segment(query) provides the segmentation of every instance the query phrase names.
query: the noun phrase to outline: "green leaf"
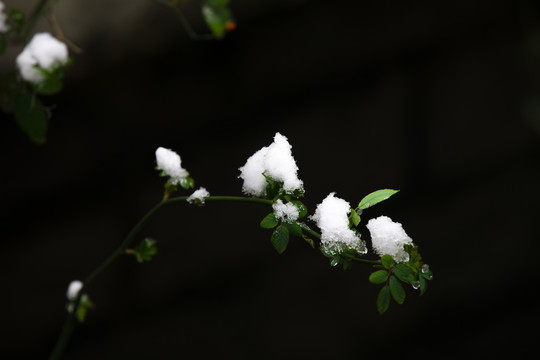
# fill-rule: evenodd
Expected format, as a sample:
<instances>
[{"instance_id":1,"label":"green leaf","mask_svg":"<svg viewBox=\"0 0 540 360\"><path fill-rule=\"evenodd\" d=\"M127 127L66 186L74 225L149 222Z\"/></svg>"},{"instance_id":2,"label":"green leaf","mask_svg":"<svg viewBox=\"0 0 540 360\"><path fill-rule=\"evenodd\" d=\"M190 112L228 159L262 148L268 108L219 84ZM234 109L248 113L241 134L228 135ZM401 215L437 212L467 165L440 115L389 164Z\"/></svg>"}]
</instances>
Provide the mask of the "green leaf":
<instances>
[{"instance_id":1,"label":"green leaf","mask_svg":"<svg viewBox=\"0 0 540 360\"><path fill-rule=\"evenodd\" d=\"M370 274L369 279L370 282L374 284L381 284L386 282L388 278L388 272L384 270L379 270Z\"/></svg>"},{"instance_id":2,"label":"green leaf","mask_svg":"<svg viewBox=\"0 0 540 360\"><path fill-rule=\"evenodd\" d=\"M301 237L303 233L302 234L302 229L300 225L298 223L294 222L287 221L283 223L288 229L290 235Z\"/></svg>"},{"instance_id":3,"label":"green leaf","mask_svg":"<svg viewBox=\"0 0 540 360\"><path fill-rule=\"evenodd\" d=\"M274 231L271 237L271 241L274 247L280 255L281 254L286 250L288 244L289 238L289 232L287 227L282 225L278 227Z\"/></svg>"},{"instance_id":4,"label":"green leaf","mask_svg":"<svg viewBox=\"0 0 540 360\"><path fill-rule=\"evenodd\" d=\"M42 80L39 82L31 84L35 91L43 95L51 95L60 92L63 86L61 80L61 74L56 72L50 72L41 68L36 67L37 71L42 75Z\"/></svg>"},{"instance_id":5,"label":"green leaf","mask_svg":"<svg viewBox=\"0 0 540 360\"><path fill-rule=\"evenodd\" d=\"M314 240L308 237L304 234L303 233L302 237L314 250L316 247ZM324 255L324 252L323 253Z\"/></svg>"},{"instance_id":6,"label":"green leaf","mask_svg":"<svg viewBox=\"0 0 540 360\"><path fill-rule=\"evenodd\" d=\"M180 184L182 187L183 188L187 190L194 187L194 179L188 175L180 180Z\"/></svg>"},{"instance_id":7,"label":"green leaf","mask_svg":"<svg viewBox=\"0 0 540 360\"><path fill-rule=\"evenodd\" d=\"M419 278L420 288L420 295L423 295L427 290L427 281L424 277L420 276Z\"/></svg>"},{"instance_id":8,"label":"green leaf","mask_svg":"<svg viewBox=\"0 0 540 360\"><path fill-rule=\"evenodd\" d=\"M154 246L156 242L154 239L146 238L133 249L126 249L126 253L134 255L136 257L137 261L141 263L145 261L150 261L157 252L157 248Z\"/></svg>"},{"instance_id":9,"label":"green leaf","mask_svg":"<svg viewBox=\"0 0 540 360\"><path fill-rule=\"evenodd\" d=\"M333 256L332 257L330 263L331 267L332 265L333 267L338 265L341 259L339 255L335 255Z\"/></svg>"},{"instance_id":10,"label":"green leaf","mask_svg":"<svg viewBox=\"0 0 540 360\"><path fill-rule=\"evenodd\" d=\"M273 180L272 178L263 173L262 175L266 178L267 185L266 188L266 198L271 199L275 199L279 197L282 191L283 185L283 183L278 181Z\"/></svg>"},{"instance_id":11,"label":"green leaf","mask_svg":"<svg viewBox=\"0 0 540 360\"><path fill-rule=\"evenodd\" d=\"M387 269L391 269L394 265L395 262L394 261L393 257L390 255L383 255L381 258L381 262L383 266Z\"/></svg>"},{"instance_id":12,"label":"green leaf","mask_svg":"<svg viewBox=\"0 0 540 360\"><path fill-rule=\"evenodd\" d=\"M390 293L390 289L386 284L380 291L377 298L377 308L379 313L382 314L388 310L390 303L391 296Z\"/></svg>"},{"instance_id":13,"label":"green leaf","mask_svg":"<svg viewBox=\"0 0 540 360\"><path fill-rule=\"evenodd\" d=\"M348 259L344 259L346 258L342 259L342 263L343 267L344 270L348 270L352 268L352 260Z\"/></svg>"},{"instance_id":14,"label":"green leaf","mask_svg":"<svg viewBox=\"0 0 540 360\"><path fill-rule=\"evenodd\" d=\"M263 219L260 223L260 227L264 228L271 229L275 227L279 224L279 220L278 220L273 212L264 217Z\"/></svg>"},{"instance_id":15,"label":"green leaf","mask_svg":"<svg viewBox=\"0 0 540 360\"><path fill-rule=\"evenodd\" d=\"M350 211L351 213L349 217L349 219L350 223L354 225L355 227L358 226L361 221L361 219L359 215L358 214L355 209L351 209Z\"/></svg>"},{"instance_id":16,"label":"green leaf","mask_svg":"<svg viewBox=\"0 0 540 360\"><path fill-rule=\"evenodd\" d=\"M412 268L407 265L403 263L398 264L393 267L394 273L401 281L411 284L412 284L412 282L416 280L415 272Z\"/></svg>"},{"instance_id":17,"label":"green leaf","mask_svg":"<svg viewBox=\"0 0 540 360\"><path fill-rule=\"evenodd\" d=\"M207 1L202 7L202 13L205 20L215 37L221 39L225 34L228 22L232 21L231 17L231 13L227 5L228 1Z\"/></svg>"},{"instance_id":18,"label":"green leaf","mask_svg":"<svg viewBox=\"0 0 540 360\"><path fill-rule=\"evenodd\" d=\"M400 282L396 277L392 275L390 278L389 284L390 288L391 294L394 299L398 304L402 304L405 300L406 294L404 289Z\"/></svg>"},{"instance_id":19,"label":"green leaf","mask_svg":"<svg viewBox=\"0 0 540 360\"><path fill-rule=\"evenodd\" d=\"M77 320L81 323L83 323L86 317L88 310L94 307L93 303L90 300L87 295L83 295L79 303L76 313Z\"/></svg>"},{"instance_id":20,"label":"green leaf","mask_svg":"<svg viewBox=\"0 0 540 360\"><path fill-rule=\"evenodd\" d=\"M409 259L407 262L411 267L416 269L421 267L422 265L422 261L421 256L416 245L410 244L404 244L404 249L409 255Z\"/></svg>"},{"instance_id":21,"label":"green leaf","mask_svg":"<svg viewBox=\"0 0 540 360\"><path fill-rule=\"evenodd\" d=\"M299 214L298 219L300 219L306 216L308 212L307 209L307 208L302 202L298 200L293 200L295 201L289 201L293 204L298 208Z\"/></svg>"},{"instance_id":22,"label":"green leaf","mask_svg":"<svg viewBox=\"0 0 540 360\"><path fill-rule=\"evenodd\" d=\"M13 72L4 77L0 79L0 109L7 113L14 113L15 105L15 101L18 95L21 91L22 83L19 77L16 72Z\"/></svg>"},{"instance_id":23,"label":"green leaf","mask_svg":"<svg viewBox=\"0 0 540 360\"><path fill-rule=\"evenodd\" d=\"M364 210L378 203L387 199L391 196L398 192L400 190L385 189L381 189L383 190L378 190L369 194L363 198L360 202L358 206L358 209Z\"/></svg>"},{"instance_id":24,"label":"green leaf","mask_svg":"<svg viewBox=\"0 0 540 360\"><path fill-rule=\"evenodd\" d=\"M86 319L86 315L88 312L88 310L94 307L94 305L90 299L86 294L83 294L79 303L79 307L78 305L77 310L75 313L76 318L77 316L77 320L81 323ZM73 302L68 306L74 306Z\"/></svg>"},{"instance_id":25,"label":"green leaf","mask_svg":"<svg viewBox=\"0 0 540 360\"><path fill-rule=\"evenodd\" d=\"M35 144L44 144L46 135L48 115L46 110L37 98L26 92L20 92L15 99L14 110L14 114L16 121L19 126Z\"/></svg>"},{"instance_id":26,"label":"green leaf","mask_svg":"<svg viewBox=\"0 0 540 360\"><path fill-rule=\"evenodd\" d=\"M81 323L83 323L86 317L87 311L88 309L85 307L81 305L77 308L77 310L76 314L77 320Z\"/></svg>"},{"instance_id":27,"label":"green leaf","mask_svg":"<svg viewBox=\"0 0 540 360\"><path fill-rule=\"evenodd\" d=\"M9 13L9 17L14 26L15 31L18 32L21 30L24 24L25 20L25 16L24 12L18 9L14 8L12 8Z\"/></svg>"}]
</instances>

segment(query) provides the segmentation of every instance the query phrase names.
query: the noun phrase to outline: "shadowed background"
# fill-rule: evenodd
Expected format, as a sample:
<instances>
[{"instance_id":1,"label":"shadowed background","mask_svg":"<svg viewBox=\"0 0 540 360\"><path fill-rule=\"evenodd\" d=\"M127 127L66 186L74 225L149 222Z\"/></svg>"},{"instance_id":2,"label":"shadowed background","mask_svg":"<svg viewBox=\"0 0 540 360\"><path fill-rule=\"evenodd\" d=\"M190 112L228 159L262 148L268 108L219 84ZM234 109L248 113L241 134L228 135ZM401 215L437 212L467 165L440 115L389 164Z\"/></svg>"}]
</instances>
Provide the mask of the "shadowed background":
<instances>
[{"instance_id":1,"label":"shadowed background","mask_svg":"<svg viewBox=\"0 0 540 360\"><path fill-rule=\"evenodd\" d=\"M443 358L503 354L518 356L527 353L535 335L529 326L540 320L536 296L538 237L537 227L540 174L540 87L540 8L534 1L458 1L451 4L307 0L255 1L233 0L231 6L239 27L222 41L192 41L172 13L147 1L120 0L101 2L59 1L55 14L67 37L85 50L75 57L61 94L43 100L54 107L46 145L33 146L10 118L1 113L1 215L2 221L0 358L45 358L53 346L65 317L65 291L70 280L86 278L119 244L134 224L161 199L164 180L154 170L154 151L159 145L176 150L198 185L206 187L212 195L241 195L238 168L258 149L271 143L276 131L288 137L306 189L305 202L310 212L332 191L355 206L365 194L380 188L397 188L402 192L363 213L363 222L383 214L403 224L435 274L424 297L408 288L405 305L392 304L387 314L379 316L374 303L379 287L368 283L369 266L357 264L349 271L330 267L326 258L296 238L283 255L278 255L269 242L271 232L257 226L269 210L257 204L211 203L202 208L179 204L164 209L139 235L157 239L158 253L150 263L138 264L132 257L122 257L87 290L96 307L76 330L65 359L154 359L219 357L229 359L326 358L347 359L386 356L410 358ZM195 3L184 10L197 32L207 32ZM0 60L1 76L13 69L16 43ZM369 241L368 231L361 225L363 238ZM39 30L50 30L44 22Z\"/></svg>"}]
</instances>

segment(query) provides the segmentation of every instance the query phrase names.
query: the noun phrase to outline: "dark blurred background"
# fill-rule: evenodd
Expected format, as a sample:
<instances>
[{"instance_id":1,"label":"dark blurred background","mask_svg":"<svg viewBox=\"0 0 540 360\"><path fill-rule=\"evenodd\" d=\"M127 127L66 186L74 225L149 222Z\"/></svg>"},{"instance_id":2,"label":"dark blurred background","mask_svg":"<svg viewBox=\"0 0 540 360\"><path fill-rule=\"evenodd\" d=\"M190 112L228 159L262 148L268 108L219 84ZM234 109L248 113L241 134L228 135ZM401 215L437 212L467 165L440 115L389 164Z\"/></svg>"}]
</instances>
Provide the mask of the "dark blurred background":
<instances>
[{"instance_id":1,"label":"dark blurred background","mask_svg":"<svg viewBox=\"0 0 540 360\"><path fill-rule=\"evenodd\" d=\"M238 168L258 149L271 143L276 131L288 137L306 189L305 202L311 212L330 191L356 205L365 194L380 188L400 188L399 194L364 213L363 222L383 214L403 224L435 274L424 297L411 288L403 305L394 304L380 317L374 303L379 287L367 282L371 267L359 264L349 271L329 266L328 260L296 238L281 257L269 243L270 233L257 225L269 210L257 204L211 203L202 208L179 204L164 209L139 235L156 238L159 252L150 263L139 264L131 257L122 257L87 290L96 307L76 330L65 359L157 359L198 358L259 359L445 358L508 355L520 357L531 350L540 318L537 297L539 238L537 229L540 171L540 6L534 1L488 0L443 2L279 0L231 0L238 28L221 41L193 41L173 13L148 1L59 1L55 14L67 37L85 51L75 56L62 93L42 100L54 108L45 146L32 145L11 118L1 113L1 216L0 359L46 358L56 340L66 315L65 291L70 280L86 278L118 245L135 223L162 198L163 181L154 169L154 150L161 145L181 153L184 167L213 195L241 195ZM183 8L196 32L207 33L196 2ZM15 49L1 57L1 75L14 69ZM35 30L51 30L43 21ZM363 237L369 241L369 233L361 226ZM30 8L36 1L23 2Z\"/></svg>"}]
</instances>

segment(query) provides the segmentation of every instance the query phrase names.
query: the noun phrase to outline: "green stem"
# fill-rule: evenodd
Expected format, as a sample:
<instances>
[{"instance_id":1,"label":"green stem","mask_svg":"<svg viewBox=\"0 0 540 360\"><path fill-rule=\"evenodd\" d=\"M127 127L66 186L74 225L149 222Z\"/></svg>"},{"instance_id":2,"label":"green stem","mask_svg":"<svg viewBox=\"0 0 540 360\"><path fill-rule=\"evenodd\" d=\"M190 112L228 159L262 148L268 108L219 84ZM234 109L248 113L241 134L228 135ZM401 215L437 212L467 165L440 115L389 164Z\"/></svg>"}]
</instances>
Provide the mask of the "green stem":
<instances>
[{"instance_id":1,"label":"green stem","mask_svg":"<svg viewBox=\"0 0 540 360\"><path fill-rule=\"evenodd\" d=\"M188 34L192 40L214 40L215 38L213 34L197 34L195 30L191 26L188 20L183 14L179 8L177 3L164 0L150 0L158 5L172 10L175 14Z\"/></svg>"},{"instance_id":2,"label":"green stem","mask_svg":"<svg viewBox=\"0 0 540 360\"><path fill-rule=\"evenodd\" d=\"M82 295L87 287L115 261L119 257L124 254L126 250L133 242L141 230L154 215L162 208L167 205L180 202L186 202L188 196L181 196L163 200L146 213L132 229L123 240L119 247L101 264L86 278L76 298L73 302L73 310L68 316L63 326L61 333L49 359L54 360L60 359L68 344L76 325L76 313L80 303ZM232 196L210 196L205 198L205 202L222 201L252 203L257 203L271 206L274 201L266 199ZM367 264L375 265L380 264L380 261L364 260L350 255L344 254L351 260ZM313 230L304 228L304 231L320 240L321 235Z\"/></svg>"},{"instance_id":3,"label":"green stem","mask_svg":"<svg viewBox=\"0 0 540 360\"><path fill-rule=\"evenodd\" d=\"M351 260L361 263L372 265L381 265L381 261L379 260L369 260L355 257L355 256L344 253L343 256L344 256Z\"/></svg>"},{"instance_id":4,"label":"green stem","mask_svg":"<svg viewBox=\"0 0 540 360\"><path fill-rule=\"evenodd\" d=\"M48 5L55 0L40 0L34 9L32 13L28 19L22 31L22 35L26 40L31 30L40 19L40 18L44 16L48 9Z\"/></svg>"},{"instance_id":5,"label":"green stem","mask_svg":"<svg viewBox=\"0 0 540 360\"><path fill-rule=\"evenodd\" d=\"M126 249L131 245L140 231L153 216L162 208L166 205L181 202L186 202L187 196L180 196L161 201L142 217L136 225L131 230L123 240L120 246L101 264L86 278L76 298L73 302L73 310L68 316L64 324L58 340L50 356L49 360L56 360L60 359L65 350L73 332L76 324L76 313L84 290L101 274L119 257L124 254ZM232 196L211 196L204 199L207 201L227 201L234 202L257 203L271 205L272 201L267 199Z\"/></svg>"},{"instance_id":6,"label":"green stem","mask_svg":"<svg viewBox=\"0 0 540 360\"><path fill-rule=\"evenodd\" d=\"M315 237L320 240L321 239L321 235L318 233L310 229L304 228L302 228L303 230L304 231Z\"/></svg>"}]
</instances>

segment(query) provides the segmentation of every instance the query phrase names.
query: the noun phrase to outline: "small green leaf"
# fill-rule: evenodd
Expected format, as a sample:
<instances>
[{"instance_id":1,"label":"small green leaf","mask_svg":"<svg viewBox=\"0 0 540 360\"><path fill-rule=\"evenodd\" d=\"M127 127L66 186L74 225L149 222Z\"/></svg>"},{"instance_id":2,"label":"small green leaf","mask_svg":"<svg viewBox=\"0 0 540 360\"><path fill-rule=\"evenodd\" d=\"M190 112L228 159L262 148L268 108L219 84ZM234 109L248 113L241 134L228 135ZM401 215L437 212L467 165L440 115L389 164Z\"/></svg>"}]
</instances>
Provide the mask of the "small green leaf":
<instances>
[{"instance_id":1,"label":"small green leaf","mask_svg":"<svg viewBox=\"0 0 540 360\"><path fill-rule=\"evenodd\" d=\"M360 202L358 206L359 209L363 210L368 208L378 203L387 199L391 196L398 192L400 190L385 189L381 189L383 190L378 190L369 194L363 198Z\"/></svg>"},{"instance_id":2,"label":"small green leaf","mask_svg":"<svg viewBox=\"0 0 540 360\"><path fill-rule=\"evenodd\" d=\"M0 79L0 109L7 113L14 113L15 107L15 101L18 95L21 91L22 83L19 76L14 72Z\"/></svg>"},{"instance_id":3,"label":"small green leaf","mask_svg":"<svg viewBox=\"0 0 540 360\"><path fill-rule=\"evenodd\" d=\"M180 180L180 185L186 190L187 190L194 187L194 179L188 175Z\"/></svg>"},{"instance_id":4,"label":"small green leaf","mask_svg":"<svg viewBox=\"0 0 540 360\"><path fill-rule=\"evenodd\" d=\"M352 267L352 260L348 259L342 259L342 263L344 271L345 270L350 270Z\"/></svg>"},{"instance_id":5,"label":"small green leaf","mask_svg":"<svg viewBox=\"0 0 540 360\"><path fill-rule=\"evenodd\" d=\"M227 1L207 1L202 7L202 13L205 20L215 37L220 39L224 37L228 22L232 21L231 17L231 13L227 5Z\"/></svg>"},{"instance_id":6,"label":"small green leaf","mask_svg":"<svg viewBox=\"0 0 540 360\"><path fill-rule=\"evenodd\" d=\"M77 319L80 323L83 323L85 319L86 315L88 309L87 308L83 306L79 306L76 313Z\"/></svg>"},{"instance_id":7,"label":"small green leaf","mask_svg":"<svg viewBox=\"0 0 540 360\"><path fill-rule=\"evenodd\" d=\"M150 261L157 252L157 248L154 246L156 242L155 240L149 238L145 238L142 242L137 245L134 249L126 249L126 253L134 255L136 257L137 261L141 263L145 261Z\"/></svg>"},{"instance_id":8,"label":"small green leaf","mask_svg":"<svg viewBox=\"0 0 540 360\"><path fill-rule=\"evenodd\" d=\"M288 244L289 238L289 232L287 227L282 225L278 227L274 231L271 237L271 241L274 247L280 255L281 254L286 250Z\"/></svg>"},{"instance_id":9,"label":"small green leaf","mask_svg":"<svg viewBox=\"0 0 540 360\"><path fill-rule=\"evenodd\" d=\"M263 218L263 219L260 223L260 227L264 228L271 229L275 227L279 224L279 220L278 220L273 212Z\"/></svg>"},{"instance_id":10,"label":"small green leaf","mask_svg":"<svg viewBox=\"0 0 540 360\"><path fill-rule=\"evenodd\" d=\"M386 284L380 291L377 298L377 308L379 313L382 314L388 310L390 303L391 296L390 293L390 289Z\"/></svg>"},{"instance_id":11,"label":"small green leaf","mask_svg":"<svg viewBox=\"0 0 540 360\"><path fill-rule=\"evenodd\" d=\"M43 95L50 95L55 94L61 91L62 87L61 77L58 73L54 72L50 72L41 68L37 67L36 66L36 70L42 75L42 80L39 82L31 84L35 91Z\"/></svg>"},{"instance_id":12,"label":"small green leaf","mask_svg":"<svg viewBox=\"0 0 540 360\"><path fill-rule=\"evenodd\" d=\"M83 323L86 317L88 310L94 307L93 303L90 300L87 295L83 295L80 300L79 305L76 312L76 315L78 322Z\"/></svg>"},{"instance_id":13,"label":"small green leaf","mask_svg":"<svg viewBox=\"0 0 540 360\"><path fill-rule=\"evenodd\" d=\"M349 218L350 223L354 225L355 227L358 226L361 221L361 219L359 215L358 214L355 209L351 209L350 212L351 212Z\"/></svg>"},{"instance_id":14,"label":"small green leaf","mask_svg":"<svg viewBox=\"0 0 540 360\"><path fill-rule=\"evenodd\" d=\"M292 222L287 221L283 223L288 229L290 235L301 237L303 233L302 234L302 229L300 225L296 222Z\"/></svg>"},{"instance_id":15,"label":"small green leaf","mask_svg":"<svg viewBox=\"0 0 540 360\"><path fill-rule=\"evenodd\" d=\"M374 284L381 284L386 282L388 278L388 272L384 270L379 270L370 274L369 279L370 282Z\"/></svg>"},{"instance_id":16,"label":"small green leaf","mask_svg":"<svg viewBox=\"0 0 540 360\"><path fill-rule=\"evenodd\" d=\"M390 255L383 255L381 258L381 262L383 266L387 269L391 269L394 265L395 262L394 261L393 257Z\"/></svg>"},{"instance_id":17,"label":"small green leaf","mask_svg":"<svg viewBox=\"0 0 540 360\"><path fill-rule=\"evenodd\" d=\"M25 16L24 12L18 9L14 8L12 8L9 13L9 17L14 26L15 30L15 31L19 32L21 30L25 20Z\"/></svg>"},{"instance_id":18,"label":"small green leaf","mask_svg":"<svg viewBox=\"0 0 540 360\"><path fill-rule=\"evenodd\" d=\"M424 277L420 276L419 278L420 288L420 295L423 295L427 290L427 281Z\"/></svg>"},{"instance_id":19,"label":"small green leaf","mask_svg":"<svg viewBox=\"0 0 540 360\"><path fill-rule=\"evenodd\" d=\"M299 213L298 219L300 219L306 216L308 212L306 207L302 202L298 200L290 201L290 203L294 204L298 209Z\"/></svg>"},{"instance_id":20,"label":"small green leaf","mask_svg":"<svg viewBox=\"0 0 540 360\"><path fill-rule=\"evenodd\" d=\"M20 92L15 99L14 110L14 114L16 121L19 126L35 144L44 144L46 135L48 115L46 110L37 98L26 92Z\"/></svg>"},{"instance_id":21,"label":"small green leaf","mask_svg":"<svg viewBox=\"0 0 540 360\"><path fill-rule=\"evenodd\" d=\"M403 263L398 264L393 267L394 273L401 281L411 284L416 280L415 272L412 268L407 265Z\"/></svg>"},{"instance_id":22,"label":"small green leaf","mask_svg":"<svg viewBox=\"0 0 540 360\"><path fill-rule=\"evenodd\" d=\"M341 259L339 255L334 255L331 259L330 264L332 267L333 265L333 267L338 265Z\"/></svg>"},{"instance_id":23,"label":"small green leaf","mask_svg":"<svg viewBox=\"0 0 540 360\"><path fill-rule=\"evenodd\" d=\"M404 244L404 249L409 255L409 260L407 261L408 265L412 267L413 268L420 268L422 265L422 261L421 256L416 245L410 244Z\"/></svg>"},{"instance_id":24,"label":"small green leaf","mask_svg":"<svg viewBox=\"0 0 540 360\"><path fill-rule=\"evenodd\" d=\"M396 277L392 275L390 278L389 284L390 288L391 294L394 299L398 304L402 304L405 300L406 294L404 289L400 282Z\"/></svg>"},{"instance_id":25,"label":"small green leaf","mask_svg":"<svg viewBox=\"0 0 540 360\"><path fill-rule=\"evenodd\" d=\"M263 173L262 175L266 178L267 185L266 188L266 198L271 199L277 199L280 195L282 191L283 187L283 183L278 181L273 180L272 178Z\"/></svg>"},{"instance_id":26,"label":"small green leaf","mask_svg":"<svg viewBox=\"0 0 540 360\"><path fill-rule=\"evenodd\" d=\"M314 250L316 247L314 240L310 238L303 234L302 237Z\"/></svg>"}]
</instances>

